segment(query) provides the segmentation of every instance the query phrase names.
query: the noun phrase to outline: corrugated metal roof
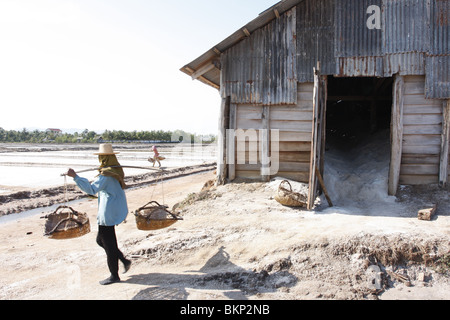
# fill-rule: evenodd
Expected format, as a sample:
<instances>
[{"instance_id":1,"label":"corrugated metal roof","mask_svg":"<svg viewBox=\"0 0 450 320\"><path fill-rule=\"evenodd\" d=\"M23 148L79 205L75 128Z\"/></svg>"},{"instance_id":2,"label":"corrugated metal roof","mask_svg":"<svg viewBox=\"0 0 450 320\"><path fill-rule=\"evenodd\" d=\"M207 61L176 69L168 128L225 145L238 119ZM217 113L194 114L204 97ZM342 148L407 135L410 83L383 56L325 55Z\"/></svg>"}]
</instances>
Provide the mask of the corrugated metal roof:
<instances>
[{"instance_id":1,"label":"corrugated metal roof","mask_svg":"<svg viewBox=\"0 0 450 320\"><path fill-rule=\"evenodd\" d=\"M383 2L384 23L383 53L388 54L392 53L415 52L428 52L430 44L430 4L429 0L392 0Z\"/></svg>"},{"instance_id":2,"label":"corrugated metal roof","mask_svg":"<svg viewBox=\"0 0 450 320\"><path fill-rule=\"evenodd\" d=\"M450 0L287 0L279 3L265 11L260 16L207 52L180 70L191 75L201 68L218 60L220 55L226 56L222 62L224 83L227 87L221 92L235 96L235 101L254 103L290 102L290 95L284 88L268 93L268 82L272 81L278 85L296 89L293 84L286 80L295 78L299 82L313 82L313 68L320 60L322 74L341 76L364 76L389 77L397 73L403 75L426 75L426 93L429 98L450 98L449 60L450 26ZM262 28L276 18L281 16L296 5L296 62L296 74L288 76L286 65L292 62L275 60L262 56L250 56L245 45L254 45L263 41L274 41L271 45L278 46L277 37L285 35L285 30L271 30ZM200 80L217 88L221 86L219 68L208 69ZM368 28L366 23L371 14L367 9L373 5L381 9L381 28ZM281 74L272 74L272 79L265 78L268 66L260 65L268 62L277 63ZM282 53L285 48L275 48L271 51L264 51ZM267 35L259 34L263 32L278 32L279 34ZM239 44L248 37L246 44ZM266 49L271 46L263 42ZM292 51L286 56L291 59Z\"/></svg>"},{"instance_id":3,"label":"corrugated metal roof","mask_svg":"<svg viewBox=\"0 0 450 320\"><path fill-rule=\"evenodd\" d=\"M395 74L406 75L425 75L425 52L406 52L404 53L397 53L389 54L385 55L383 59L384 63L383 65L384 69L384 76L389 77Z\"/></svg>"},{"instance_id":4,"label":"corrugated metal roof","mask_svg":"<svg viewBox=\"0 0 450 320\"><path fill-rule=\"evenodd\" d=\"M260 104L268 105L281 104L296 104L297 92L296 40L295 36L296 28L296 9L287 12L280 17L255 32L249 37L227 50L222 56L221 62L223 75L222 80L222 96L231 96L232 103Z\"/></svg>"},{"instance_id":5,"label":"corrugated metal roof","mask_svg":"<svg viewBox=\"0 0 450 320\"><path fill-rule=\"evenodd\" d=\"M430 30L431 36L430 53L426 59L426 84L425 93L427 98L450 98L450 14L450 1L446 0L435 0L432 4L431 9Z\"/></svg>"},{"instance_id":6,"label":"corrugated metal roof","mask_svg":"<svg viewBox=\"0 0 450 320\"><path fill-rule=\"evenodd\" d=\"M370 77L383 77L383 57L369 56L365 56L363 57L342 57L338 58L338 69L337 76L346 77L355 77L359 76Z\"/></svg>"},{"instance_id":7,"label":"corrugated metal roof","mask_svg":"<svg viewBox=\"0 0 450 320\"><path fill-rule=\"evenodd\" d=\"M450 77L449 73L450 67L450 55L440 55L438 56L431 56L427 57L426 62L426 75L425 94L426 98L450 99Z\"/></svg>"},{"instance_id":8,"label":"corrugated metal roof","mask_svg":"<svg viewBox=\"0 0 450 320\"><path fill-rule=\"evenodd\" d=\"M374 28L370 30L367 26L367 20L369 16L366 11L370 6L375 5L381 9L381 0L337 0L335 10L335 32L336 46L335 56L340 58L343 57L350 57L352 60L356 57L378 57L382 55L382 30ZM369 72L373 74L378 72Z\"/></svg>"},{"instance_id":9,"label":"corrugated metal roof","mask_svg":"<svg viewBox=\"0 0 450 320\"><path fill-rule=\"evenodd\" d=\"M321 61L321 72L325 74L331 74L335 73L336 67L336 62L334 58L335 45L334 24L335 26L334 9L336 4L334 0L326 0L318 2L305 1L297 5L297 47L298 51L297 58L297 66L298 68L297 75L299 82L314 82L313 68L317 65L317 61Z\"/></svg>"},{"instance_id":10,"label":"corrugated metal roof","mask_svg":"<svg viewBox=\"0 0 450 320\"><path fill-rule=\"evenodd\" d=\"M431 43L430 50L433 55L444 54L448 55L450 51L450 0L437 0L433 2L431 9L432 9L431 16L431 33L432 39Z\"/></svg>"}]
</instances>

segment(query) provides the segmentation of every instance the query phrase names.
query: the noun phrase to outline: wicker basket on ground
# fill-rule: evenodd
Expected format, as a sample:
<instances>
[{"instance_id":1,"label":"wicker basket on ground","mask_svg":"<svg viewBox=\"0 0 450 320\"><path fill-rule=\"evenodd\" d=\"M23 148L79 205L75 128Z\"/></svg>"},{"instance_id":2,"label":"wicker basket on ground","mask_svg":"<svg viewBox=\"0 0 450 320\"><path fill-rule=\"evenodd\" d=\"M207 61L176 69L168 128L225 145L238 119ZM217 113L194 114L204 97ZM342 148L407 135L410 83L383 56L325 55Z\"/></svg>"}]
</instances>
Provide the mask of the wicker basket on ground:
<instances>
[{"instance_id":1,"label":"wicker basket on ground","mask_svg":"<svg viewBox=\"0 0 450 320\"><path fill-rule=\"evenodd\" d=\"M286 206L295 207L307 207L307 196L303 194L293 191L291 185L288 180L283 180L280 184L276 193L274 197L276 201Z\"/></svg>"}]
</instances>

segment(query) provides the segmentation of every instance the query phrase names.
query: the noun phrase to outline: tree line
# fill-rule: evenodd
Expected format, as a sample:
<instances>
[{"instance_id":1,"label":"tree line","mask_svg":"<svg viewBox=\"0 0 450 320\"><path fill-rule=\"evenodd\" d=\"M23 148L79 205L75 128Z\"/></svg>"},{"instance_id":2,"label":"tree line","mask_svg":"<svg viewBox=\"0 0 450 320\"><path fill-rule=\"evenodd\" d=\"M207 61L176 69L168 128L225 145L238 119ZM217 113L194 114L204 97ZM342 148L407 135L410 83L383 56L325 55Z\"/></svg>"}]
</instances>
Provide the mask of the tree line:
<instances>
[{"instance_id":1,"label":"tree line","mask_svg":"<svg viewBox=\"0 0 450 320\"><path fill-rule=\"evenodd\" d=\"M176 142L196 142L211 143L215 141L215 135L199 135L186 132L182 130L168 131L159 130L147 131L137 131L109 130L99 133L86 129L79 133L77 132L71 133L57 132L49 130L34 130L30 131L25 128L21 130L6 130L0 127L0 142L7 143L16 143L20 142L29 143L88 143L111 142L146 142L150 143L155 142L161 143Z\"/></svg>"}]
</instances>

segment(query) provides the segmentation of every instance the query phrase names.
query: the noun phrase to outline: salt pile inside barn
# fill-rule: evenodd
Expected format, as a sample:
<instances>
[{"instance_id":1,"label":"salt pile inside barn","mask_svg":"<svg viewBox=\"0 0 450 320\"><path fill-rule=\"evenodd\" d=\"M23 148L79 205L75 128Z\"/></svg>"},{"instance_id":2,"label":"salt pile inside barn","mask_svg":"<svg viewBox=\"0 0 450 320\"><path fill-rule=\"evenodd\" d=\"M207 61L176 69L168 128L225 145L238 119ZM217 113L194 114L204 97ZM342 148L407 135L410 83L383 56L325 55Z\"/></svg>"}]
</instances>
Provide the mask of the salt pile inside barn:
<instances>
[{"instance_id":1,"label":"salt pile inside barn","mask_svg":"<svg viewBox=\"0 0 450 320\"><path fill-rule=\"evenodd\" d=\"M333 202L337 206L363 206L369 203L394 203L396 198L393 196L388 196L388 182L390 153L389 130L383 130L371 135L367 135L359 141L355 141L353 145L344 149L332 144L327 144L327 148L325 160L324 179L327 190Z\"/></svg>"}]
</instances>

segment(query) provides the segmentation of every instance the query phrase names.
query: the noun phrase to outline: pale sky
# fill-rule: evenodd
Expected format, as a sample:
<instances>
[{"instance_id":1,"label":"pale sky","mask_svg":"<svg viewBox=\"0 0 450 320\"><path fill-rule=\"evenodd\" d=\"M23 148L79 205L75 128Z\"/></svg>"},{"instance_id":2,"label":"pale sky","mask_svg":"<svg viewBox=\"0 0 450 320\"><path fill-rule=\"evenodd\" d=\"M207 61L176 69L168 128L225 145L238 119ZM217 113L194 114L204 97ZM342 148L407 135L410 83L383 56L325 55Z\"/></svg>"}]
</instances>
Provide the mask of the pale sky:
<instances>
[{"instance_id":1,"label":"pale sky","mask_svg":"<svg viewBox=\"0 0 450 320\"><path fill-rule=\"evenodd\" d=\"M131 131L172 130L180 129L199 134L217 133L220 98L217 90L191 78L178 70L205 52L256 17L263 11L278 2L278 0L55 0L0 0L0 126L7 130L27 128L55 128L66 129L75 128L101 131L106 129Z\"/></svg>"}]
</instances>

